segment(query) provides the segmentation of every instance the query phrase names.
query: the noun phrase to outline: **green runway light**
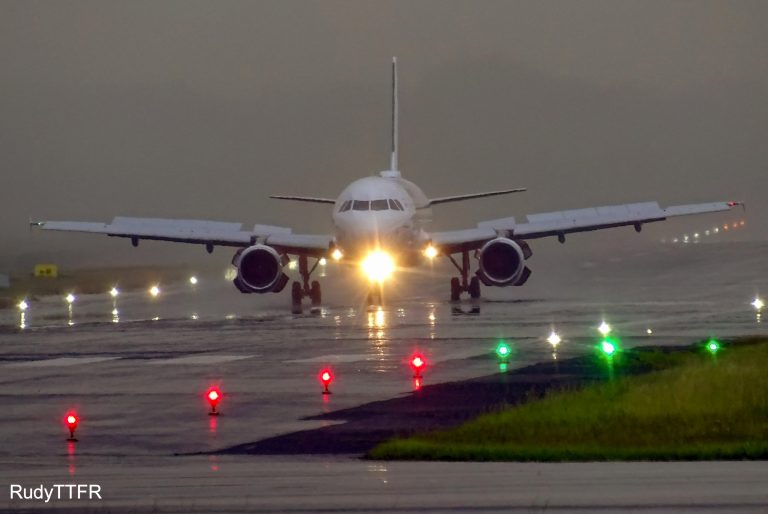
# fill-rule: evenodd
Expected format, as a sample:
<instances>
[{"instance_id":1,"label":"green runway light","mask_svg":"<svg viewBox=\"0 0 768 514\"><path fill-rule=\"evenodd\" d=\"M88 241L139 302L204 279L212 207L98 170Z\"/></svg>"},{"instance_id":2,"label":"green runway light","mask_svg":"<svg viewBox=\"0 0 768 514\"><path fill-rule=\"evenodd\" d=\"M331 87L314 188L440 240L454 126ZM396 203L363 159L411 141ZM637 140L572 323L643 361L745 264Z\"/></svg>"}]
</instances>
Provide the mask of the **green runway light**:
<instances>
[{"instance_id":1,"label":"green runway light","mask_svg":"<svg viewBox=\"0 0 768 514\"><path fill-rule=\"evenodd\" d=\"M714 339L710 339L707 344L706 347L709 352L714 355L715 354L719 351L720 347L720 343Z\"/></svg>"},{"instance_id":2,"label":"green runway light","mask_svg":"<svg viewBox=\"0 0 768 514\"><path fill-rule=\"evenodd\" d=\"M510 346L503 342L501 342L497 345L496 350L496 352L497 356L501 359L506 359L510 356L511 352Z\"/></svg>"},{"instance_id":3,"label":"green runway light","mask_svg":"<svg viewBox=\"0 0 768 514\"><path fill-rule=\"evenodd\" d=\"M601 342L600 346L600 350L608 357L612 357L617 351L617 347L615 343L608 339L606 339Z\"/></svg>"}]
</instances>

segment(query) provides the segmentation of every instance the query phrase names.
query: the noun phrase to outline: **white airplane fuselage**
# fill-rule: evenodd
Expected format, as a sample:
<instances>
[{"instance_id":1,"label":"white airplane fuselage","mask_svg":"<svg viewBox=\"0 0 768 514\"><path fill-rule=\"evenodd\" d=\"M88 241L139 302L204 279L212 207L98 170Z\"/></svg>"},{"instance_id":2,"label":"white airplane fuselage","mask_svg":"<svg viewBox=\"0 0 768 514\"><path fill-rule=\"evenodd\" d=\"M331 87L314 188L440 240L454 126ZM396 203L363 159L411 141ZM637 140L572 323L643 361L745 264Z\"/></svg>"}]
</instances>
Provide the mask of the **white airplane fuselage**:
<instances>
[{"instance_id":1,"label":"white airplane fuselage","mask_svg":"<svg viewBox=\"0 0 768 514\"><path fill-rule=\"evenodd\" d=\"M335 241L346 257L357 257L377 249L383 250L397 257L398 263L404 265L414 261L426 241L417 219L417 211L420 202L423 206L426 198L421 190L412 183L401 178L399 172L385 171L379 176L371 176L356 180L347 186L339 196L334 205L332 217L335 230Z\"/></svg>"}]
</instances>

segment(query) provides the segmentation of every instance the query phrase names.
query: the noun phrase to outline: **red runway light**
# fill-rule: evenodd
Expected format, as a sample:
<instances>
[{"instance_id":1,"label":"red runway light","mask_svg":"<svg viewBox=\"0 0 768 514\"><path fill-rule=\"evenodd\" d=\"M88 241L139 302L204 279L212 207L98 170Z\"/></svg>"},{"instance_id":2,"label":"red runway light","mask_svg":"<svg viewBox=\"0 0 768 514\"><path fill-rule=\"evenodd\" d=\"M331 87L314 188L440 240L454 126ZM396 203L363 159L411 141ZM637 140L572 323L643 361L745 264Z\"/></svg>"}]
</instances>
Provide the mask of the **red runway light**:
<instances>
[{"instance_id":1,"label":"red runway light","mask_svg":"<svg viewBox=\"0 0 768 514\"><path fill-rule=\"evenodd\" d=\"M419 354L415 354L411 359L410 363L415 373L414 378L421 378L421 371L425 368L426 362L423 357Z\"/></svg>"},{"instance_id":2,"label":"red runway light","mask_svg":"<svg viewBox=\"0 0 768 514\"><path fill-rule=\"evenodd\" d=\"M78 416L74 413L68 413L65 418L65 422L69 430L70 434L69 441L78 441L74 437L74 433L79 421Z\"/></svg>"},{"instance_id":3,"label":"red runway light","mask_svg":"<svg viewBox=\"0 0 768 514\"><path fill-rule=\"evenodd\" d=\"M206 394L206 398L211 407L211 412L210 410L209 415L216 415L220 414L216 411L216 407L220 400L222 395L219 389L215 387L213 387L208 390Z\"/></svg>"},{"instance_id":4,"label":"red runway light","mask_svg":"<svg viewBox=\"0 0 768 514\"><path fill-rule=\"evenodd\" d=\"M323 394L330 394L329 386L333 379L333 375L331 371L327 369L321 371L319 376L320 380L324 387Z\"/></svg>"}]
</instances>

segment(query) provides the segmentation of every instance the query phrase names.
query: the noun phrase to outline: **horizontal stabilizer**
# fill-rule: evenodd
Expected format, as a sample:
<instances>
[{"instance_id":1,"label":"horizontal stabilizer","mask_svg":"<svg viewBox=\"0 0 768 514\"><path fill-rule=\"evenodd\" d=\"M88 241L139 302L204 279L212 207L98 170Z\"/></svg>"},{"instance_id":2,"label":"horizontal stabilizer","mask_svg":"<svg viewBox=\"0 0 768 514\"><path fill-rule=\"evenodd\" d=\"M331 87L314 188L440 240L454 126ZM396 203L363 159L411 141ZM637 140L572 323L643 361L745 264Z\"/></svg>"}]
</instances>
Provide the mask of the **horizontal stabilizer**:
<instances>
[{"instance_id":1,"label":"horizontal stabilizer","mask_svg":"<svg viewBox=\"0 0 768 514\"><path fill-rule=\"evenodd\" d=\"M427 207L434 205L446 203L493 196L502 195L526 191L526 188L514 188L516 189L511 189L487 192L469 194L445 197L430 199L428 203Z\"/></svg>"},{"instance_id":2,"label":"horizontal stabilizer","mask_svg":"<svg viewBox=\"0 0 768 514\"><path fill-rule=\"evenodd\" d=\"M312 203L335 204L337 200L325 198L311 197L297 196L275 195L270 195L269 198L287 200L307 202Z\"/></svg>"}]
</instances>

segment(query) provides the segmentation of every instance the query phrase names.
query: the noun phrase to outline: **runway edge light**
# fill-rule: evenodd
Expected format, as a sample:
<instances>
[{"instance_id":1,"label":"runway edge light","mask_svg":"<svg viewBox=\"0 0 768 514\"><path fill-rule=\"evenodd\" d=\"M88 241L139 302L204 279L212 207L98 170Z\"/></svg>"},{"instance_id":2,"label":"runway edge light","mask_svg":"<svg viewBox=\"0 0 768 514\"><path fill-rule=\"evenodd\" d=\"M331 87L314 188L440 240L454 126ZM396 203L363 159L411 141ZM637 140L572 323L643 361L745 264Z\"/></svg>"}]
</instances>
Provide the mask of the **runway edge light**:
<instances>
[{"instance_id":1,"label":"runway edge light","mask_svg":"<svg viewBox=\"0 0 768 514\"><path fill-rule=\"evenodd\" d=\"M711 355L715 355L720 349L722 345L716 339L712 338L711 338L707 341L706 345L706 349Z\"/></svg>"},{"instance_id":2,"label":"runway edge light","mask_svg":"<svg viewBox=\"0 0 768 514\"><path fill-rule=\"evenodd\" d=\"M410 364L414 371L414 378L422 378L422 372L426 364L426 362L422 355L418 353L415 353L410 360Z\"/></svg>"},{"instance_id":3,"label":"runway edge light","mask_svg":"<svg viewBox=\"0 0 768 514\"><path fill-rule=\"evenodd\" d=\"M331 394L329 387L333 379L333 375L330 369L326 368L319 373L319 378L324 388L322 394L326 395Z\"/></svg>"},{"instance_id":4,"label":"runway edge light","mask_svg":"<svg viewBox=\"0 0 768 514\"><path fill-rule=\"evenodd\" d=\"M495 351L500 361L504 362L510 357L511 351L510 347L505 341L500 341L496 347Z\"/></svg>"},{"instance_id":5,"label":"runway edge light","mask_svg":"<svg viewBox=\"0 0 768 514\"><path fill-rule=\"evenodd\" d=\"M222 394L218 387L210 387L206 393L206 398L211 408L209 415L214 416L220 415L216 408L221 400Z\"/></svg>"},{"instance_id":6,"label":"runway edge light","mask_svg":"<svg viewBox=\"0 0 768 514\"><path fill-rule=\"evenodd\" d=\"M79 423L79 418L75 412L68 412L65 418L65 424L66 424L70 434L70 437L66 440L74 442L78 441L74 436L76 429Z\"/></svg>"}]
</instances>

